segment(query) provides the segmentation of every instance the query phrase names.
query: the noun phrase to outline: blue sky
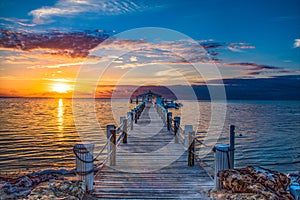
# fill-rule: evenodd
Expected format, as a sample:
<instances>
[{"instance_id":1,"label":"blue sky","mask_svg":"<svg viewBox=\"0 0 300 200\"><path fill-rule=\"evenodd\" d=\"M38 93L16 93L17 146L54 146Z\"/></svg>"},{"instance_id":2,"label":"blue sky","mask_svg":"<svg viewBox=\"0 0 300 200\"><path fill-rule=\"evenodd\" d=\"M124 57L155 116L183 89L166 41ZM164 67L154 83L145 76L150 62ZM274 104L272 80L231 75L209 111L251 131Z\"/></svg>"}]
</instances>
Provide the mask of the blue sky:
<instances>
[{"instance_id":1,"label":"blue sky","mask_svg":"<svg viewBox=\"0 0 300 200\"><path fill-rule=\"evenodd\" d=\"M264 1L214 0L205 1L199 0L184 1L164 0L125 0L121 1L113 0L50 0L46 1L26 0L2 0L0 4L0 29L5 30L11 30L15 32L40 34L47 32L59 31L66 32L90 30L103 30L111 36L132 29L144 27L159 27L174 30L186 35L198 42L208 52L210 59L214 61L225 78L254 78L287 75L298 75L300 70L300 0L284 0ZM11 41L1 41L2 50L1 64L2 78L21 76L9 70L18 63L7 62L8 58L15 61L15 57L8 57L25 54L29 54L28 48L23 48L21 53L8 45ZM140 65L145 66L145 57L139 54L130 54L127 59L119 59L117 63L121 63L132 68L132 61L136 66ZM35 47L30 47L30 53L38 47L41 52L44 47L39 44ZM63 67L69 63L59 63L58 71L63 71ZM134 40L146 39L142 36L135 35ZM27 69L33 69L35 66L23 65ZM69 66L73 66L81 61L76 60ZM124 42L128 46L136 44ZM183 44L180 48L187 48ZM190 46L188 52L193 50ZM60 54L63 50L58 48ZM49 52L49 46L45 51ZM24 63L24 55L21 63ZM112 73L120 73L113 70ZM23 43L28 44L28 40ZM56 47L53 51L58 51ZM30 63L27 58L26 63ZM124 69L127 67L118 67ZM180 65L179 61L176 66ZM174 48L174 45L169 47Z\"/></svg>"}]
</instances>

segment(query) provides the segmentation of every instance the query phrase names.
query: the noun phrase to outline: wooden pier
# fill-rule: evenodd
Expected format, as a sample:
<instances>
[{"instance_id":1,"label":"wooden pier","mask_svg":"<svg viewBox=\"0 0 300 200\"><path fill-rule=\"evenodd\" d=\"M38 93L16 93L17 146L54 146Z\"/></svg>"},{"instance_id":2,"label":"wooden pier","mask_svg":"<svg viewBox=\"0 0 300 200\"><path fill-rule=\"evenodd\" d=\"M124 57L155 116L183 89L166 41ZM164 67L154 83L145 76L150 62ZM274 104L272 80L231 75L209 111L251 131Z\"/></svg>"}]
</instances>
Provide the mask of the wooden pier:
<instances>
[{"instance_id":1,"label":"wooden pier","mask_svg":"<svg viewBox=\"0 0 300 200\"><path fill-rule=\"evenodd\" d=\"M110 162L112 166L108 164L103 165L96 175L95 180L94 190L92 194L95 198L122 199L156 199L161 198L184 199L192 198L199 199L205 199L207 195L206 192L213 187L213 180L204 169L200 167L198 163L193 166L188 166L188 148L184 146L184 137L181 133L174 136L174 129L168 130L166 115L159 106L151 103L146 103L142 112L136 111L131 118L129 113L126 123L125 133L127 137L127 143L123 143L117 139L110 141L116 141L117 145L115 158L108 158L115 161L114 163ZM113 133L115 138L117 130Z\"/></svg>"}]
</instances>

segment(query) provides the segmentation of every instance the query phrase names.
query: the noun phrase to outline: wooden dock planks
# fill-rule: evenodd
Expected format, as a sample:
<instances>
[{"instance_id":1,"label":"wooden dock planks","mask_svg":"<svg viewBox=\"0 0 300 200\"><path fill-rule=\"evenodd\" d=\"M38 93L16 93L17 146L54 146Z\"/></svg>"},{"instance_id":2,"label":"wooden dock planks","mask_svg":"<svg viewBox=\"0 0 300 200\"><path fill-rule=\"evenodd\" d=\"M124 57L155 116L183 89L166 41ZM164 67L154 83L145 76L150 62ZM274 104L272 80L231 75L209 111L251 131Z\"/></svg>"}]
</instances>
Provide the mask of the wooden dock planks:
<instances>
[{"instance_id":1,"label":"wooden dock planks","mask_svg":"<svg viewBox=\"0 0 300 200\"><path fill-rule=\"evenodd\" d=\"M172 199L206 199L205 192L213 187L213 181L206 171L198 165L191 167L187 166L187 153L181 143L175 143L173 134L169 132L153 106L148 105L144 110L137 124L134 124L134 129L128 132L128 143L120 145L117 150L116 166L106 166L99 172L95 178L95 189L93 196L97 198L118 199L161 199L165 198Z\"/></svg>"}]
</instances>

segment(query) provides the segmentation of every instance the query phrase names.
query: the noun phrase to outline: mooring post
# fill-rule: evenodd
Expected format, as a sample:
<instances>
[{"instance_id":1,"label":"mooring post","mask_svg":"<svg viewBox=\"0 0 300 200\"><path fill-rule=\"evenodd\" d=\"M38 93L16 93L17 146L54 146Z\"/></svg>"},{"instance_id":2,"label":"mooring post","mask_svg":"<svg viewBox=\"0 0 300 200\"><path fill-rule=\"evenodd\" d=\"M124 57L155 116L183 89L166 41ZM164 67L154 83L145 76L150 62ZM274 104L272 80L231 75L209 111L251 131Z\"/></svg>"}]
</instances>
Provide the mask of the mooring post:
<instances>
[{"instance_id":1,"label":"mooring post","mask_svg":"<svg viewBox=\"0 0 300 200\"><path fill-rule=\"evenodd\" d=\"M138 117L137 114L138 116L137 110L138 109L134 109L134 119L136 124L137 122Z\"/></svg>"},{"instance_id":2,"label":"mooring post","mask_svg":"<svg viewBox=\"0 0 300 200\"><path fill-rule=\"evenodd\" d=\"M89 191L93 190L94 188L94 171L93 156L94 144L76 144L74 147L74 152L76 156L76 171L78 175L80 180L84 181L86 184L86 190Z\"/></svg>"},{"instance_id":3,"label":"mooring post","mask_svg":"<svg viewBox=\"0 0 300 200\"><path fill-rule=\"evenodd\" d=\"M172 122L172 112L168 112L167 115L167 127L169 131L171 130Z\"/></svg>"},{"instance_id":4,"label":"mooring post","mask_svg":"<svg viewBox=\"0 0 300 200\"><path fill-rule=\"evenodd\" d=\"M140 106L138 106L136 110L136 120L138 120L140 115ZM137 123L137 122L136 121L136 123Z\"/></svg>"},{"instance_id":5,"label":"mooring post","mask_svg":"<svg viewBox=\"0 0 300 200\"><path fill-rule=\"evenodd\" d=\"M157 104L157 111L159 115L159 117L161 117L160 110L160 106L161 105Z\"/></svg>"},{"instance_id":6,"label":"mooring post","mask_svg":"<svg viewBox=\"0 0 300 200\"><path fill-rule=\"evenodd\" d=\"M131 124L129 124L131 120L131 112L127 112L127 118L128 128L129 130L129 125Z\"/></svg>"},{"instance_id":7,"label":"mooring post","mask_svg":"<svg viewBox=\"0 0 300 200\"><path fill-rule=\"evenodd\" d=\"M124 119L123 122L123 143L127 143L127 119Z\"/></svg>"},{"instance_id":8,"label":"mooring post","mask_svg":"<svg viewBox=\"0 0 300 200\"><path fill-rule=\"evenodd\" d=\"M123 143L127 143L127 121L126 117L120 117L120 125L122 124L121 128L120 126L123 135Z\"/></svg>"},{"instance_id":9,"label":"mooring post","mask_svg":"<svg viewBox=\"0 0 300 200\"><path fill-rule=\"evenodd\" d=\"M178 134L180 134L180 118L181 117L177 116L175 117L174 118L174 129L175 143L178 143Z\"/></svg>"},{"instance_id":10,"label":"mooring post","mask_svg":"<svg viewBox=\"0 0 300 200\"><path fill-rule=\"evenodd\" d=\"M191 125L185 125L184 132L184 147L187 148L188 148L190 144L189 141L189 134L192 130L193 132L193 126Z\"/></svg>"},{"instance_id":11,"label":"mooring post","mask_svg":"<svg viewBox=\"0 0 300 200\"><path fill-rule=\"evenodd\" d=\"M167 123L168 112L168 108L165 108L163 111L163 117L164 119L163 118L164 123Z\"/></svg>"},{"instance_id":12,"label":"mooring post","mask_svg":"<svg viewBox=\"0 0 300 200\"><path fill-rule=\"evenodd\" d=\"M219 180L218 173L220 171L224 170L229 169L229 145L225 144L217 144L215 150L216 148L215 157L215 174L214 183L216 191L221 189L221 184Z\"/></svg>"},{"instance_id":13,"label":"mooring post","mask_svg":"<svg viewBox=\"0 0 300 200\"><path fill-rule=\"evenodd\" d=\"M131 122L130 121L131 130L133 130L133 118L134 120L133 112L130 112Z\"/></svg>"},{"instance_id":14,"label":"mooring post","mask_svg":"<svg viewBox=\"0 0 300 200\"><path fill-rule=\"evenodd\" d=\"M190 131L188 135L189 135L188 139L189 138L188 155L188 166L194 166L195 158L195 133L194 131Z\"/></svg>"},{"instance_id":15,"label":"mooring post","mask_svg":"<svg viewBox=\"0 0 300 200\"><path fill-rule=\"evenodd\" d=\"M109 140L107 147L107 151L108 153L110 166L115 166L116 162L116 132L115 128L116 129L115 125L107 125L107 140Z\"/></svg>"},{"instance_id":16,"label":"mooring post","mask_svg":"<svg viewBox=\"0 0 300 200\"><path fill-rule=\"evenodd\" d=\"M122 116L121 115L119 124L121 125L122 124L124 119L126 118Z\"/></svg>"},{"instance_id":17,"label":"mooring post","mask_svg":"<svg viewBox=\"0 0 300 200\"><path fill-rule=\"evenodd\" d=\"M229 154L230 164L229 169L234 169L234 159L235 143L235 127L234 125L230 125L230 130L229 135L230 139L229 150Z\"/></svg>"}]
</instances>

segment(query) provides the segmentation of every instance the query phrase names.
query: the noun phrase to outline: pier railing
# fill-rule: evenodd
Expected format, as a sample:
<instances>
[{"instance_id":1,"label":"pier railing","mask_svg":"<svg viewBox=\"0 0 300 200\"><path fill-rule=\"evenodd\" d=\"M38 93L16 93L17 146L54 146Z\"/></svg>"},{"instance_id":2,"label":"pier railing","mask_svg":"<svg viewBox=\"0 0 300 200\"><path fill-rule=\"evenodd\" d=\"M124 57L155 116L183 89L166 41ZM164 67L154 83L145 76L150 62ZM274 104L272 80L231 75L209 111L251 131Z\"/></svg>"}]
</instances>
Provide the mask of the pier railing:
<instances>
[{"instance_id":1,"label":"pier railing","mask_svg":"<svg viewBox=\"0 0 300 200\"><path fill-rule=\"evenodd\" d=\"M161 104L156 104L156 109L164 123L166 123L168 130L174 133L175 143L179 142L183 144L184 148L188 151L188 166L194 166L196 159L200 160L196 152L196 143L207 147L209 147L203 143L196 135L192 125L185 125L183 130L180 125L180 117L178 116L172 118L172 112L168 112L168 109L164 108ZM215 153L215 165L210 168L214 168L214 173L215 189L221 189L221 185L217 175L219 171L227 169L234 169L234 161L235 139L235 126L230 124L229 139L229 144L218 144L212 149Z\"/></svg>"},{"instance_id":2,"label":"pier railing","mask_svg":"<svg viewBox=\"0 0 300 200\"><path fill-rule=\"evenodd\" d=\"M107 125L106 130L106 135L107 139L105 144L101 148L98 154L93 157L94 149L94 144L78 144L74 146L73 150L76 157L76 172L79 177L79 179L85 181L87 187L87 191L90 191L94 189L94 178L101 169L107 164L111 166L116 165L116 150L118 146L122 143L120 142L127 143L127 139L128 129L133 130L133 124L136 123L145 107L145 102L137 106L129 112L128 112L126 117L120 117L120 123L118 127L114 125Z\"/></svg>"},{"instance_id":3,"label":"pier railing","mask_svg":"<svg viewBox=\"0 0 300 200\"><path fill-rule=\"evenodd\" d=\"M127 143L128 130L133 130L133 124L137 122L140 117L142 112L146 105L146 102L144 101L129 112L128 112L126 117L120 117L120 123L118 127L114 125L107 125L106 132L107 141L102 147L97 155L93 158L94 144L78 144L74 146L74 153L76 156L76 170L80 180L84 180L86 182L88 191L93 190L94 186L93 187L94 178L101 169L107 164L114 167L116 164L116 151L121 142ZM196 159L200 160L196 152L196 143L206 146L202 141L198 139L192 125L185 125L183 130L180 125L180 117L176 116L172 119L172 112L168 112L168 109L164 108L164 106L160 104L155 104L155 107L164 124L166 125L168 130L174 134L174 143L181 143L188 152L188 159L187 166L194 166ZM234 139L235 134L234 129L234 125L230 125L230 144L219 144L214 147L215 153L215 188L220 190L220 183L217 174L221 170L234 168Z\"/></svg>"}]
</instances>

